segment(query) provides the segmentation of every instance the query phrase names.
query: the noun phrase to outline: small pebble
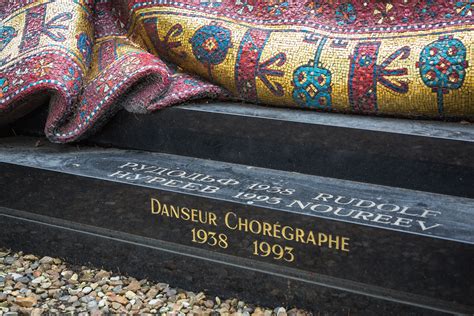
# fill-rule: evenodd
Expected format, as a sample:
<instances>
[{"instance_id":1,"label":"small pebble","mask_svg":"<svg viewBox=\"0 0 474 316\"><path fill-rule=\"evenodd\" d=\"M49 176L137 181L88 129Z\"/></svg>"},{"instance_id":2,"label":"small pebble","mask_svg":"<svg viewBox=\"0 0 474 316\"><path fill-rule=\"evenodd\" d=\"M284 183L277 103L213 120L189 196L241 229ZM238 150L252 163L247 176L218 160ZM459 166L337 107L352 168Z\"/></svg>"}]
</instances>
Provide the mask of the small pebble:
<instances>
[{"instance_id":1,"label":"small pebble","mask_svg":"<svg viewBox=\"0 0 474 316\"><path fill-rule=\"evenodd\" d=\"M68 298L68 303L73 303L77 302L79 298L77 296L73 295L74 296L70 296L69 300Z\"/></svg>"},{"instance_id":2,"label":"small pebble","mask_svg":"<svg viewBox=\"0 0 474 316\"><path fill-rule=\"evenodd\" d=\"M24 275L16 273L11 273L10 275L13 280L16 281Z\"/></svg>"},{"instance_id":3,"label":"small pebble","mask_svg":"<svg viewBox=\"0 0 474 316\"><path fill-rule=\"evenodd\" d=\"M92 290L92 288L88 286L86 288L85 286L82 290L83 293L85 294L89 294Z\"/></svg>"},{"instance_id":4,"label":"small pebble","mask_svg":"<svg viewBox=\"0 0 474 316\"><path fill-rule=\"evenodd\" d=\"M226 299L207 297L204 292L194 293L175 288L165 283L154 283L147 280L138 280L134 278L120 275L114 275L109 271L97 270L87 267L74 267L57 258L46 256L40 258L31 254L13 253L0 248L0 315L27 315L38 316L48 314L70 314L98 316L105 314L155 314L162 313L180 316L188 314L200 315L273 316L303 316L311 314L295 308L288 312L282 307L270 308L255 307L235 298Z\"/></svg>"},{"instance_id":5,"label":"small pebble","mask_svg":"<svg viewBox=\"0 0 474 316\"><path fill-rule=\"evenodd\" d=\"M158 299L153 299L149 301L148 304L151 305L155 305L159 303L160 302L162 302Z\"/></svg>"},{"instance_id":6,"label":"small pebble","mask_svg":"<svg viewBox=\"0 0 474 316\"><path fill-rule=\"evenodd\" d=\"M8 256L4 259L4 263L8 265L12 265L13 263L14 261L15 263L15 258L10 256Z\"/></svg>"},{"instance_id":7,"label":"small pebble","mask_svg":"<svg viewBox=\"0 0 474 316\"><path fill-rule=\"evenodd\" d=\"M42 276L40 276L36 278L31 281L31 283L35 284L39 284L43 282L46 279Z\"/></svg>"},{"instance_id":8,"label":"small pebble","mask_svg":"<svg viewBox=\"0 0 474 316\"><path fill-rule=\"evenodd\" d=\"M28 277L24 276L25 277L21 277L16 280L15 281L25 284L29 283L30 281L30 279Z\"/></svg>"},{"instance_id":9,"label":"small pebble","mask_svg":"<svg viewBox=\"0 0 474 316\"><path fill-rule=\"evenodd\" d=\"M41 259L39 261L40 264L49 264L53 263L53 261L54 259L50 257L46 256Z\"/></svg>"},{"instance_id":10,"label":"small pebble","mask_svg":"<svg viewBox=\"0 0 474 316\"><path fill-rule=\"evenodd\" d=\"M91 301L87 303L87 307L89 310L94 309L97 307L97 303L94 299L93 301Z\"/></svg>"},{"instance_id":11,"label":"small pebble","mask_svg":"<svg viewBox=\"0 0 474 316\"><path fill-rule=\"evenodd\" d=\"M135 293L131 291L127 291L125 294L125 297L130 300L134 298L135 296L136 298L136 294Z\"/></svg>"}]
</instances>

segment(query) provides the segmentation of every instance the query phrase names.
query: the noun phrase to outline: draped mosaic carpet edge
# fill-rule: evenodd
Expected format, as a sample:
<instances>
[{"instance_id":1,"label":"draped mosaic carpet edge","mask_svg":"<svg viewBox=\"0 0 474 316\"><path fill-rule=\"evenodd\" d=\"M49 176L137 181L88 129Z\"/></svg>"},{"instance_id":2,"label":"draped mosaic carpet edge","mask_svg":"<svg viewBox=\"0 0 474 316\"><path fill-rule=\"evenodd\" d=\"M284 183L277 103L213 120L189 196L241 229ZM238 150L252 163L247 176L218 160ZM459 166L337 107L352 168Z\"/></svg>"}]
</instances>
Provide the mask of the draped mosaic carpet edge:
<instances>
[{"instance_id":1,"label":"draped mosaic carpet edge","mask_svg":"<svg viewBox=\"0 0 474 316\"><path fill-rule=\"evenodd\" d=\"M474 100L471 92L474 80L469 64L474 54L472 22L467 20L419 30L400 29L395 31L355 34L327 31L299 23L277 25L256 19L239 19L220 14L210 9L169 1L161 5L138 1L134 5L128 25L121 27L112 2L97 2L94 13L87 5L70 1L39 1L23 6L3 20L0 59L0 111L15 112L32 104L18 105L30 94L54 91L45 133L52 141L63 142L72 141L89 134L116 112L124 102L117 102L126 95L128 110L143 113L199 97L236 98L263 104L344 112L439 118L457 117L470 119L474 118ZM96 27L87 22L94 19ZM166 62L155 56L166 58Z\"/></svg>"}]
</instances>

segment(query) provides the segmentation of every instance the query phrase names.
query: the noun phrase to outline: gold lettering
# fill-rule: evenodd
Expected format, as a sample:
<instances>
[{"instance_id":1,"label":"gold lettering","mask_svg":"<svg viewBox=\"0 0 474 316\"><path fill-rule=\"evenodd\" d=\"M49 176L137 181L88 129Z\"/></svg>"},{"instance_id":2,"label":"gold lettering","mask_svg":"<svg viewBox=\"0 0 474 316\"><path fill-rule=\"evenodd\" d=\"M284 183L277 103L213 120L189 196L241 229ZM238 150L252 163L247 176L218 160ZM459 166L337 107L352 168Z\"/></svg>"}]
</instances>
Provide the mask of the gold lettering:
<instances>
[{"instance_id":1,"label":"gold lettering","mask_svg":"<svg viewBox=\"0 0 474 316\"><path fill-rule=\"evenodd\" d=\"M273 234L275 238L281 239L281 225L277 223L273 225Z\"/></svg>"},{"instance_id":2,"label":"gold lettering","mask_svg":"<svg viewBox=\"0 0 474 316\"><path fill-rule=\"evenodd\" d=\"M323 233L318 233L318 246L320 246L328 241L327 235Z\"/></svg>"},{"instance_id":3,"label":"gold lettering","mask_svg":"<svg viewBox=\"0 0 474 316\"><path fill-rule=\"evenodd\" d=\"M309 231L307 238L307 243L311 243L310 242L314 245L316 245L316 243L313 231Z\"/></svg>"},{"instance_id":4,"label":"gold lettering","mask_svg":"<svg viewBox=\"0 0 474 316\"><path fill-rule=\"evenodd\" d=\"M236 212L229 211L224 214L224 223L226 228L232 230L238 230L246 233L250 232L251 234L270 237L303 244L312 244L313 246L324 247L341 251L349 252L350 238L342 236L321 232L317 232L287 225L283 225L278 222L274 223L239 216ZM162 203L157 198L151 198L150 203L151 213L154 214L174 218L185 221L191 221L197 223L218 226L219 219L217 213L203 210ZM282 245L259 242L255 249L255 255L264 256L271 256L276 260L282 260L293 261L294 257L292 252L293 248L286 245ZM195 228L197 229L193 231L193 242L200 243L206 243L210 245L225 248L227 244L227 240L222 239L224 235L219 235L215 232ZM406 223L401 220L393 224L401 226ZM330 198L327 196L322 196L319 198Z\"/></svg>"},{"instance_id":5,"label":"gold lettering","mask_svg":"<svg viewBox=\"0 0 474 316\"><path fill-rule=\"evenodd\" d=\"M349 240L351 240L347 237L342 237L342 239L341 250L344 251L349 252Z\"/></svg>"},{"instance_id":6,"label":"gold lettering","mask_svg":"<svg viewBox=\"0 0 474 316\"><path fill-rule=\"evenodd\" d=\"M151 198L151 213L154 214L160 214L161 210L161 204L158 199ZM155 206L156 204L156 208L155 210Z\"/></svg>"},{"instance_id":7,"label":"gold lettering","mask_svg":"<svg viewBox=\"0 0 474 316\"><path fill-rule=\"evenodd\" d=\"M181 210L181 218L186 221L189 221L191 217L190 216L190 212L189 214L190 210L188 208L184 207L182 207Z\"/></svg>"},{"instance_id":8,"label":"gold lettering","mask_svg":"<svg viewBox=\"0 0 474 316\"><path fill-rule=\"evenodd\" d=\"M195 209L191 209L191 221L193 222L197 222L197 218L196 220L197 214L197 210Z\"/></svg>"},{"instance_id":9,"label":"gold lettering","mask_svg":"<svg viewBox=\"0 0 474 316\"><path fill-rule=\"evenodd\" d=\"M170 216L167 205L165 203L162 207L162 215L165 215L169 217Z\"/></svg>"},{"instance_id":10,"label":"gold lettering","mask_svg":"<svg viewBox=\"0 0 474 316\"><path fill-rule=\"evenodd\" d=\"M339 249L339 236L336 236L334 239L332 235L329 235L329 248L332 248L332 245L335 244L335 249Z\"/></svg>"},{"instance_id":11,"label":"gold lettering","mask_svg":"<svg viewBox=\"0 0 474 316\"><path fill-rule=\"evenodd\" d=\"M217 215L215 213L211 212L209 212L209 224L212 225L217 226L217 221L216 223L217 217Z\"/></svg>"},{"instance_id":12,"label":"gold lettering","mask_svg":"<svg viewBox=\"0 0 474 316\"><path fill-rule=\"evenodd\" d=\"M284 239L289 240L293 240L294 238L294 233L293 235L294 229L292 227L288 226L284 226L282 230L282 234ZM289 233L287 233L287 229L288 230L292 231Z\"/></svg>"},{"instance_id":13,"label":"gold lettering","mask_svg":"<svg viewBox=\"0 0 474 316\"><path fill-rule=\"evenodd\" d=\"M238 221L239 225L238 228L241 232L242 230L246 232L248 231L248 220L246 218L243 220L239 216ZM244 229L241 228L244 227Z\"/></svg>"},{"instance_id":14,"label":"gold lettering","mask_svg":"<svg viewBox=\"0 0 474 316\"><path fill-rule=\"evenodd\" d=\"M235 226L231 226L230 224L229 217L232 216L235 218L233 219L237 218L237 216L236 214L232 212L228 212L227 214L226 212L225 219L224 217L226 227L228 227L228 228L233 230L237 229L238 225L236 224Z\"/></svg>"},{"instance_id":15,"label":"gold lettering","mask_svg":"<svg viewBox=\"0 0 474 316\"><path fill-rule=\"evenodd\" d=\"M304 242L303 238L305 233L303 232L305 231L299 228L297 230L296 228L295 239L298 242L304 243Z\"/></svg>"},{"instance_id":16,"label":"gold lettering","mask_svg":"<svg viewBox=\"0 0 474 316\"><path fill-rule=\"evenodd\" d=\"M252 220L250 223L250 231L255 234L260 234L260 233L262 229L260 222L256 220ZM255 230L255 226L257 227ZM254 225L255 224L257 225Z\"/></svg>"},{"instance_id":17,"label":"gold lettering","mask_svg":"<svg viewBox=\"0 0 474 316\"><path fill-rule=\"evenodd\" d=\"M262 233L263 235L272 237L272 225L270 223L264 222L263 223L263 231Z\"/></svg>"},{"instance_id":18,"label":"gold lettering","mask_svg":"<svg viewBox=\"0 0 474 316\"><path fill-rule=\"evenodd\" d=\"M203 216L202 217L203 213L202 211L199 211L199 222L204 224L207 223L207 211L204 215L205 215L203 219Z\"/></svg>"},{"instance_id":19,"label":"gold lettering","mask_svg":"<svg viewBox=\"0 0 474 316\"><path fill-rule=\"evenodd\" d=\"M170 205L170 209L171 211L172 217L174 217L178 219L180 218L179 213L180 210L179 207L176 207L176 208L172 205Z\"/></svg>"}]
</instances>

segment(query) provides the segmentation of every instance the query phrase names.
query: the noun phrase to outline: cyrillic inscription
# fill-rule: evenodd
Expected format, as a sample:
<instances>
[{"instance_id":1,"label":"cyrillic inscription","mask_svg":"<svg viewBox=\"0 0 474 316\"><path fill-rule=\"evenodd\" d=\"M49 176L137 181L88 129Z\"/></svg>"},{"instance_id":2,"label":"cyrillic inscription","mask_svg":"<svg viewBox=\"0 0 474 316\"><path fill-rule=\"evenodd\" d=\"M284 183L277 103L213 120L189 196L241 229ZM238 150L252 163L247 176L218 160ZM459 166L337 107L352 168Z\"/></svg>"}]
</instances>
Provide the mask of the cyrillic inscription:
<instances>
[{"instance_id":1,"label":"cyrillic inscription","mask_svg":"<svg viewBox=\"0 0 474 316\"><path fill-rule=\"evenodd\" d=\"M383 197L351 197L334 192L326 193L300 184L280 181L258 181L247 179L233 178L223 175L199 173L192 170L186 170L184 166L177 168L134 162L127 162L118 166L108 177L132 183L138 183L154 187L214 197L244 204L313 214L322 217L345 220L390 228L431 234L443 225L436 220L442 216L441 212L424 207L424 203L413 204L409 206L398 204ZM326 243L324 236L315 235L307 232L303 235L297 227L292 231L287 228L283 232L269 227L269 223L263 222L256 223L249 219L247 224L242 218L235 219L227 217L228 223L231 230L237 219L237 229L257 235L261 234L278 239L294 240L300 242L319 246ZM193 209L184 207L179 210L170 206L162 208L161 215L192 221L198 223L216 226L217 221L213 214L200 213ZM346 240L326 234L328 245L339 250L346 251ZM288 236L295 235L286 239L283 235Z\"/></svg>"}]
</instances>

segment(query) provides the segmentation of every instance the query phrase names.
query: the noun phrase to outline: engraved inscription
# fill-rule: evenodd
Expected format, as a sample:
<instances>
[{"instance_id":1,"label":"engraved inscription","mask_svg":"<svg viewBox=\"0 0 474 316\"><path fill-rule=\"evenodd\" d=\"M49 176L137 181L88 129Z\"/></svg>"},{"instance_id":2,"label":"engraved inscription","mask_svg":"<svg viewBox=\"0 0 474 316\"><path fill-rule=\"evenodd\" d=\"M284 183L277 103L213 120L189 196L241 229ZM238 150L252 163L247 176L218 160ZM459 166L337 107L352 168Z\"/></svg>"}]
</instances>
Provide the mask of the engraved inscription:
<instances>
[{"instance_id":1,"label":"engraved inscription","mask_svg":"<svg viewBox=\"0 0 474 316\"><path fill-rule=\"evenodd\" d=\"M296 259L293 253L294 248L287 246L282 246L279 244L275 244L271 245L267 242L253 241L253 255L265 257L272 255L274 259L279 260L283 259L288 262L292 262Z\"/></svg>"},{"instance_id":2,"label":"engraved inscription","mask_svg":"<svg viewBox=\"0 0 474 316\"><path fill-rule=\"evenodd\" d=\"M218 234L216 232L208 231L207 231L203 229L198 229L194 228L191 230L192 234L192 242L202 244L206 243L211 246L217 246L221 248L226 249L228 246L227 239L227 235L226 235L222 233Z\"/></svg>"},{"instance_id":3,"label":"engraved inscription","mask_svg":"<svg viewBox=\"0 0 474 316\"><path fill-rule=\"evenodd\" d=\"M191 228L190 241L199 245L207 245L217 249L226 249L230 247L238 247L238 242L232 244L229 237L229 233L237 231L249 235L254 239L251 246L248 250L251 255L259 257L267 257L288 262L294 262L298 258L294 248L286 243L293 242L314 247L327 248L335 251L350 252L350 238L325 232L305 229L275 222L265 221L239 216L237 212L231 211L219 212L199 209L187 206L182 206L165 203L156 198L150 198L150 205L151 214L161 216L175 220L178 226L180 221L195 223L196 227ZM273 238L274 242L261 241L261 237ZM225 233L217 232L213 227L220 227ZM201 228L196 225L205 225L206 228Z\"/></svg>"},{"instance_id":4,"label":"engraved inscription","mask_svg":"<svg viewBox=\"0 0 474 316\"><path fill-rule=\"evenodd\" d=\"M183 220L198 223L210 225L217 226L216 220L217 216L214 212L206 211L199 210L199 209L183 207L165 204L156 199L152 198L151 201L151 213Z\"/></svg>"},{"instance_id":5,"label":"engraved inscription","mask_svg":"<svg viewBox=\"0 0 474 316\"><path fill-rule=\"evenodd\" d=\"M435 223L431 224L427 221L441 214L441 212L422 208L415 209L410 207L383 203L371 200L341 196L324 193L320 193L310 201L294 200L286 206L293 208L307 209L316 214L330 213L339 217L348 217L353 219L399 227L411 228L415 227L425 231L441 226L441 224ZM378 213L381 211L388 214Z\"/></svg>"},{"instance_id":6,"label":"engraved inscription","mask_svg":"<svg viewBox=\"0 0 474 316\"><path fill-rule=\"evenodd\" d=\"M256 235L260 235L267 236L288 241L294 241L305 244L309 244L320 247L326 247L344 251L349 251L349 238L320 232L317 233L311 230L307 231L303 229L277 223L271 223L254 219L250 220L239 216L233 212L227 212L224 217L224 223L227 228L233 230L237 230Z\"/></svg>"},{"instance_id":7,"label":"engraved inscription","mask_svg":"<svg viewBox=\"0 0 474 316\"><path fill-rule=\"evenodd\" d=\"M441 228L445 229L438 219L443 215L441 211L431 209L421 202L411 201L409 206L382 196L370 196L371 192L364 192L365 197L351 196L337 192L324 192L315 187L295 182L271 179L269 180L242 178L237 173L227 173L207 174L203 172L198 172L186 166L174 167L136 162L124 162L107 176L122 182L133 183L185 193L197 194L259 207L271 208L335 219L415 232L432 234ZM229 230L237 230L254 234L267 236L277 239L294 240L301 243L304 239L306 244L314 243L319 246L325 240L324 236L313 236L309 233L302 234L297 227L292 231L288 228L283 231L271 228L271 224L264 221L257 223L249 219L234 218L230 212L226 218L218 219L214 213L201 213L194 209L183 207L178 209L168 206L158 211L162 215L213 226L217 226L219 221L227 221ZM327 234L327 243L336 249L346 251L346 240ZM296 237L286 238L282 236L294 235Z\"/></svg>"}]
</instances>

